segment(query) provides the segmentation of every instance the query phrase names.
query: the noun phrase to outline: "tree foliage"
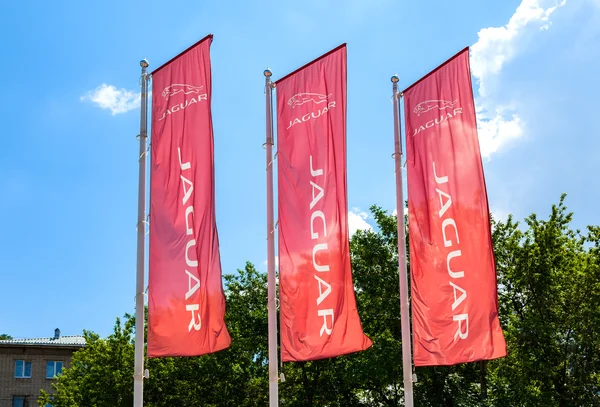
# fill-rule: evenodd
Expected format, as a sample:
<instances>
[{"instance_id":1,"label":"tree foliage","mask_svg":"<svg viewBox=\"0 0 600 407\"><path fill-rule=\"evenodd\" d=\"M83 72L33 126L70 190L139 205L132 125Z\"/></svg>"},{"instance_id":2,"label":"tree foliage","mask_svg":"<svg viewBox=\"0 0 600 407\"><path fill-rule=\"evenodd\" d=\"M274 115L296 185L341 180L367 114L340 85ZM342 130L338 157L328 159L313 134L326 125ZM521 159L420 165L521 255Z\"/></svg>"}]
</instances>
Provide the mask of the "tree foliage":
<instances>
[{"instance_id":1,"label":"tree foliage","mask_svg":"<svg viewBox=\"0 0 600 407\"><path fill-rule=\"evenodd\" d=\"M554 205L548 220L539 220L535 214L525 219L525 231L510 216L506 223L498 222L493 232L498 273L500 313L502 324L509 346L508 357L491 363L490 395L496 406L536 405L557 406L599 406L600 400L600 228L590 226L585 233L570 229L572 213L567 212L563 194L558 205Z\"/></svg>"},{"instance_id":2,"label":"tree foliage","mask_svg":"<svg viewBox=\"0 0 600 407\"><path fill-rule=\"evenodd\" d=\"M414 385L416 406L600 406L600 226L590 226L583 232L571 229L572 214L567 211L563 196L545 221L532 214L521 225L510 216L506 222L493 221L493 237L498 274L500 318L508 346L508 356L497 360L451 366L416 368L418 382ZM364 331L375 343L366 351L332 359L285 364L282 370L285 376L280 387L280 406L403 406L402 348L399 312L399 288L397 246L397 218L374 205L371 210L377 225L377 231L359 231L351 238L351 254L357 303ZM232 348L213 354L192 358L160 358L145 361L151 377L145 381L145 406L268 406L267 299L266 276L248 263L236 275L225 275L227 303L226 321L232 338ZM65 370L54 385L54 395L44 394L40 399L41 406L50 401L55 407L94 406L128 406L132 404L134 319L127 314L123 321L117 319L113 334L103 339L91 332L84 332L88 346L75 353L71 367Z\"/></svg>"}]
</instances>

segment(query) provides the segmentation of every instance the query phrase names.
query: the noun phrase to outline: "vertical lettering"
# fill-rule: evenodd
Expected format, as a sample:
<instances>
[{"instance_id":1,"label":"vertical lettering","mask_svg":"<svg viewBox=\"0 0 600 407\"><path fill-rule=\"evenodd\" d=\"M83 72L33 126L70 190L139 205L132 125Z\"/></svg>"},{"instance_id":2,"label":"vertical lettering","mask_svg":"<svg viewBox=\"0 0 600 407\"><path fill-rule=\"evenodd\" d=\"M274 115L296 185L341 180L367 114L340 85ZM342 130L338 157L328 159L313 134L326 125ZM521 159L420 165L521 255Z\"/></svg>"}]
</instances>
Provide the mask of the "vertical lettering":
<instances>
[{"instance_id":1,"label":"vertical lettering","mask_svg":"<svg viewBox=\"0 0 600 407\"><path fill-rule=\"evenodd\" d=\"M452 305L452 310L454 311L467 296L466 294L466 290L463 290L462 288L450 281L449 284L453 287L454 301ZM461 296L457 299L456 295L457 291L457 290L461 292Z\"/></svg>"},{"instance_id":2,"label":"vertical lettering","mask_svg":"<svg viewBox=\"0 0 600 407\"><path fill-rule=\"evenodd\" d=\"M201 329L201 321L199 313L197 316L197 323L195 318L194 311L199 311L199 304L187 304L186 307L186 311L191 312L191 318L190 322L188 326L188 332L191 332L192 327L197 331Z\"/></svg>"},{"instance_id":3,"label":"vertical lettering","mask_svg":"<svg viewBox=\"0 0 600 407\"><path fill-rule=\"evenodd\" d=\"M193 239L187 242L185 253L186 263L189 267L195 267L199 266L197 260L190 260L189 255L188 256L190 247L194 246L195 248L196 243L195 239Z\"/></svg>"},{"instance_id":4,"label":"vertical lettering","mask_svg":"<svg viewBox=\"0 0 600 407\"><path fill-rule=\"evenodd\" d=\"M323 300L331 293L331 285L326 282L320 278L316 275L314 275L315 278L318 282L319 293L319 297L317 300L317 305L320 305ZM322 285L326 286L326 289L323 293L322 289Z\"/></svg>"},{"instance_id":5,"label":"vertical lettering","mask_svg":"<svg viewBox=\"0 0 600 407\"><path fill-rule=\"evenodd\" d=\"M462 341L468 337L468 314L459 314L454 316L453 315L453 320L458 322L457 323L457 330L455 333L454 338L455 342L457 338L459 336ZM462 322L465 321L465 331L462 331L461 326L462 328Z\"/></svg>"},{"instance_id":6,"label":"vertical lettering","mask_svg":"<svg viewBox=\"0 0 600 407\"><path fill-rule=\"evenodd\" d=\"M312 239L316 239L320 238L318 233L314 231L314 221L318 216L323 222L323 237L327 237L326 222L325 217L322 211L316 211L311 214L310 228L311 230L311 237Z\"/></svg>"},{"instance_id":7,"label":"vertical lettering","mask_svg":"<svg viewBox=\"0 0 600 407\"><path fill-rule=\"evenodd\" d=\"M194 208L193 210L193 206L188 206L190 207L187 207L185 212L186 226L186 235L191 235L193 232L193 230L188 221L189 219L189 215L192 214L193 214Z\"/></svg>"},{"instance_id":8,"label":"vertical lettering","mask_svg":"<svg viewBox=\"0 0 600 407\"><path fill-rule=\"evenodd\" d=\"M180 166L181 171L192 168L190 162L184 163L182 163L181 154L180 148L178 148L178 154Z\"/></svg>"},{"instance_id":9,"label":"vertical lettering","mask_svg":"<svg viewBox=\"0 0 600 407\"><path fill-rule=\"evenodd\" d=\"M184 205L185 205L190 197L193 190L193 185L191 181L190 181L182 175L180 175L181 181L182 181L182 185L184 192L184 196L182 200L183 204Z\"/></svg>"},{"instance_id":10,"label":"vertical lettering","mask_svg":"<svg viewBox=\"0 0 600 407\"><path fill-rule=\"evenodd\" d=\"M312 176L318 176L323 175L323 169L314 170L313 167L312 154L310 157L309 155L310 167L310 171Z\"/></svg>"},{"instance_id":11,"label":"vertical lettering","mask_svg":"<svg viewBox=\"0 0 600 407\"><path fill-rule=\"evenodd\" d=\"M439 183L444 183L448 182L448 176L440 177L437 176L436 171L435 162L433 162L433 167L434 175L436 182L436 183L441 184Z\"/></svg>"},{"instance_id":12,"label":"vertical lettering","mask_svg":"<svg viewBox=\"0 0 600 407\"><path fill-rule=\"evenodd\" d=\"M460 278L464 277L464 271L453 272L450 267L450 260L455 257L458 257L462 255L461 250L451 251L447 256L447 270L449 274L452 278Z\"/></svg>"},{"instance_id":13,"label":"vertical lettering","mask_svg":"<svg viewBox=\"0 0 600 407\"><path fill-rule=\"evenodd\" d=\"M436 188L436 192L438 193L440 202L441 208L439 211L439 217L441 218L444 214L450 207L452 203L452 201L451 196L443 191L439 190L441 189ZM444 197L448 198L447 199L444 203L443 198Z\"/></svg>"},{"instance_id":14,"label":"vertical lettering","mask_svg":"<svg viewBox=\"0 0 600 407\"><path fill-rule=\"evenodd\" d=\"M314 183L315 182L310 181L310 183L312 187L312 200L310 204L310 209L312 210L313 208L324 195L324 191L321 187ZM319 192L315 198L314 192L316 187L319 191Z\"/></svg>"},{"instance_id":15,"label":"vertical lettering","mask_svg":"<svg viewBox=\"0 0 600 407\"><path fill-rule=\"evenodd\" d=\"M331 335L333 327L334 322L334 318L333 309L326 309L324 310L318 310L318 315L322 317L323 317L323 324L320 331L320 335L321 337L325 331L327 335ZM331 316L331 327L328 327L327 322L327 316Z\"/></svg>"},{"instance_id":16,"label":"vertical lettering","mask_svg":"<svg viewBox=\"0 0 600 407\"><path fill-rule=\"evenodd\" d=\"M316 261L316 253L319 251L328 249L328 244L326 243L322 243L314 246L312 255L313 265L316 270L320 272L327 272L331 269L329 269L329 265L318 265Z\"/></svg>"},{"instance_id":17,"label":"vertical lettering","mask_svg":"<svg viewBox=\"0 0 600 407\"><path fill-rule=\"evenodd\" d=\"M199 289L200 285L200 280L194 275L187 270L185 270L185 271L188 276L188 290L185 296L186 301L187 300ZM195 282L195 284L192 288L192 280L196 281Z\"/></svg>"},{"instance_id":18,"label":"vertical lettering","mask_svg":"<svg viewBox=\"0 0 600 407\"><path fill-rule=\"evenodd\" d=\"M457 228L455 221L451 218L446 218L442 223L442 233L444 241L444 247L448 247L452 246L452 241L446 239L446 232L445 230L448 225L452 225L454 228L456 235L456 241L457 245L460 242L459 239Z\"/></svg>"}]
</instances>

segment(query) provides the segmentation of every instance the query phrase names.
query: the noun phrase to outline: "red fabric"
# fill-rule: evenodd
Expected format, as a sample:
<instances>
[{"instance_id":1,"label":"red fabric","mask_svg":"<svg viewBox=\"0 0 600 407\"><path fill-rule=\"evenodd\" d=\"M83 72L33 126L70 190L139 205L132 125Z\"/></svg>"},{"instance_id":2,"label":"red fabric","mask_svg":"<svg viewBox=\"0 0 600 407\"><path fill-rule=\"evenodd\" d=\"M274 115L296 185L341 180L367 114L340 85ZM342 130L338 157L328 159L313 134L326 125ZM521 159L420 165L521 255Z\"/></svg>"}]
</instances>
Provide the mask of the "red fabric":
<instances>
[{"instance_id":1,"label":"red fabric","mask_svg":"<svg viewBox=\"0 0 600 407\"><path fill-rule=\"evenodd\" d=\"M148 357L175 356L195 356L215 352L230 346L230 337L224 322L225 300L222 286L218 236L215 217L213 134L211 114L211 70L209 50L213 37L209 37L153 73L152 117L149 289Z\"/></svg>"},{"instance_id":2,"label":"red fabric","mask_svg":"<svg viewBox=\"0 0 600 407\"><path fill-rule=\"evenodd\" d=\"M487 196L478 139L469 64L469 51L465 50L404 92L407 146L411 285L413 325L414 361L416 366L447 365L502 357L506 355L506 347L498 316L496 271L492 245Z\"/></svg>"},{"instance_id":3,"label":"red fabric","mask_svg":"<svg viewBox=\"0 0 600 407\"><path fill-rule=\"evenodd\" d=\"M346 173L346 47L342 46L277 82L278 163L279 257L280 283L281 341L283 361L300 361L327 358L367 349L373 343L363 333L357 310L352 279L349 249Z\"/></svg>"}]
</instances>

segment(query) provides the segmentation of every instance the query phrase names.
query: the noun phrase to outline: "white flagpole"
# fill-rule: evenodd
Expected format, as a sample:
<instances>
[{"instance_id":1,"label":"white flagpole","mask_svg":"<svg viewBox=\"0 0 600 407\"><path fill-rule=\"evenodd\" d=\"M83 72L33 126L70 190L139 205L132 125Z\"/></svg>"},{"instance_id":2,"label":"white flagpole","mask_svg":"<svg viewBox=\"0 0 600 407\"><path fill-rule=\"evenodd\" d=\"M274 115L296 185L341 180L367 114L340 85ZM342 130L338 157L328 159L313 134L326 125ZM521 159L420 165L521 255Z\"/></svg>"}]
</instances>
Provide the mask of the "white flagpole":
<instances>
[{"instance_id":1,"label":"white flagpole","mask_svg":"<svg viewBox=\"0 0 600 407\"><path fill-rule=\"evenodd\" d=\"M399 100L402 96L398 89L399 76L395 75L391 79L393 86L394 133L395 149L394 153L396 182L396 200L397 214L399 278L400 282L400 302L402 345L403 373L405 407L413 407L413 388L412 365L412 349L409 307L405 233L403 188L401 167L402 149L401 138Z\"/></svg>"},{"instance_id":2,"label":"white flagpole","mask_svg":"<svg viewBox=\"0 0 600 407\"><path fill-rule=\"evenodd\" d=\"M272 90L274 86L270 79L272 75L271 70L267 68L264 72L265 80L266 104L266 141L265 145L266 149L267 193L267 239L268 253L267 257L268 271L268 347L269 369L269 407L278 407L278 393L277 338L276 290L275 271L274 211L273 184L273 158L272 149L274 144L273 137L272 96Z\"/></svg>"},{"instance_id":3,"label":"white flagpole","mask_svg":"<svg viewBox=\"0 0 600 407\"><path fill-rule=\"evenodd\" d=\"M141 85L141 104L139 146L139 169L138 202L137 243L136 297L135 343L134 382L134 407L143 407L144 356L144 302L145 297L144 286L145 252L145 233L146 229L145 225L146 189L146 164L147 142L147 92L149 75L145 72L149 65L148 61L144 59L139 62L142 68Z\"/></svg>"}]
</instances>

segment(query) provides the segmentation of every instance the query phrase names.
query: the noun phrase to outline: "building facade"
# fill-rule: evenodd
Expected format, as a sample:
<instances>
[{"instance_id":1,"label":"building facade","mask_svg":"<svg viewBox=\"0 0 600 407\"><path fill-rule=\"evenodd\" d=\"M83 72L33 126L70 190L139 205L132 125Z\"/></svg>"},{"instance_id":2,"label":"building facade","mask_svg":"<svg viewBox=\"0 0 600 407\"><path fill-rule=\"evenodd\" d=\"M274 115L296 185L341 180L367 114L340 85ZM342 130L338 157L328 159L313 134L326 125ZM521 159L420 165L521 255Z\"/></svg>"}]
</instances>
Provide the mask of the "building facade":
<instances>
[{"instance_id":1,"label":"building facade","mask_svg":"<svg viewBox=\"0 0 600 407\"><path fill-rule=\"evenodd\" d=\"M34 407L38 405L37 400L42 390L52 393L51 385L57 374L70 365L71 359L74 352L82 348L85 344L84 336L60 336L60 330L56 329L53 337L47 338L20 339L0 340L0 407Z\"/></svg>"}]
</instances>

